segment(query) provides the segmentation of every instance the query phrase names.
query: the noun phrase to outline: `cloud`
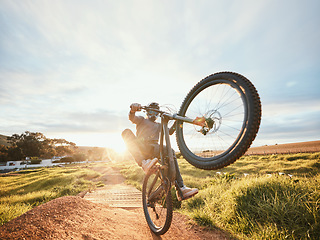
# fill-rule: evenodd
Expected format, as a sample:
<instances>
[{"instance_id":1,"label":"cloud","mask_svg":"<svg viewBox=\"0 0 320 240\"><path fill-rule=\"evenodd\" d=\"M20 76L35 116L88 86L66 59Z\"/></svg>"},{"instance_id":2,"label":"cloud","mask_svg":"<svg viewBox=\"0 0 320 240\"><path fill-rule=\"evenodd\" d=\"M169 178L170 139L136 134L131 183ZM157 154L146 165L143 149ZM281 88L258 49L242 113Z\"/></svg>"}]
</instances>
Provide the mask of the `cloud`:
<instances>
[{"instance_id":1,"label":"cloud","mask_svg":"<svg viewBox=\"0 0 320 240\"><path fill-rule=\"evenodd\" d=\"M286 83L286 86L290 88L291 87L293 87L297 85L299 83L296 81L290 81Z\"/></svg>"},{"instance_id":2,"label":"cloud","mask_svg":"<svg viewBox=\"0 0 320 240\"><path fill-rule=\"evenodd\" d=\"M320 52L318 24L318 10L320 3L314 0L305 5L299 1L249 1L203 1L199 2L187 1L93 1L89 3L76 1L25 1L21 2L9 1L2 1L0 8L0 77L1 131L33 130L67 132L114 131L128 125L127 115L128 107L133 101L145 104L151 101L174 104L178 108L189 90L204 77L218 71L229 70L239 72L253 81L261 96L263 108L262 135L268 138L273 134L293 137L290 132L297 131L302 137L304 129L309 132L306 125L319 129L315 121L319 109L313 106L319 105L319 75Z\"/></svg>"},{"instance_id":3,"label":"cloud","mask_svg":"<svg viewBox=\"0 0 320 240\"><path fill-rule=\"evenodd\" d=\"M119 113L111 112L104 110L102 110L102 111L90 113L86 112L82 112L72 113L68 114L68 121L73 122L77 125L84 126L84 129L95 132L111 132L118 131L124 128L124 126L128 125L129 122L127 114L120 115Z\"/></svg>"},{"instance_id":4,"label":"cloud","mask_svg":"<svg viewBox=\"0 0 320 240\"><path fill-rule=\"evenodd\" d=\"M21 121L24 124L18 124L19 121L7 123L7 129L19 129L19 132L23 132L27 130L32 131L41 131L52 134L55 133L103 133L110 132L108 133L118 132L122 130L129 125L129 122L127 114L119 115L118 113L105 111L95 112L84 112L62 112L58 114L53 114L49 117L45 115L45 116L38 115L36 118L28 118Z\"/></svg>"},{"instance_id":5,"label":"cloud","mask_svg":"<svg viewBox=\"0 0 320 240\"><path fill-rule=\"evenodd\" d=\"M258 136L257 141L261 145L269 143L273 144L280 143L302 141L319 140L320 128L320 124L318 120L320 117L320 100L315 100L313 101L293 102L269 104L263 106L263 112L261 125Z\"/></svg>"}]
</instances>

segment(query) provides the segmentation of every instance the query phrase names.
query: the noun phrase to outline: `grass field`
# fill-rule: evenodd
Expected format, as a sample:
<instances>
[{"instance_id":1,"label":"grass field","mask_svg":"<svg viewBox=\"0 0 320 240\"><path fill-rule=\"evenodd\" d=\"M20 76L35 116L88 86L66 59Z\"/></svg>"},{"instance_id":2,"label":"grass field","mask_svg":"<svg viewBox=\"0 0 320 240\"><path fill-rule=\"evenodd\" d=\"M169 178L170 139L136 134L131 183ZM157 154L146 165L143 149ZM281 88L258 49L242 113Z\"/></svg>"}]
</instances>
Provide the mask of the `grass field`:
<instances>
[{"instance_id":1,"label":"grass field","mask_svg":"<svg viewBox=\"0 0 320 240\"><path fill-rule=\"evenodd\" d=\"M197 169L183 159L179 159L179 165L186 186L199 188L199 194L193 198L183 202L181 206L176 203L177 210L189 215L196 223L212 228L220 228L226 230L233 236L240 239L319 239L320 229L320 153L304 153L300 154L253 156L247 156L243 157L230 166L218 171L209 171ZM128 182L140 189L143 176L142 170L134 164L118 165L122 168L121 172L127 177Z\"/></svg>"},{"instance_id":2,"label":"grass field","mask_svg":"<svg viewBox=\"0 0 320 240\"><path fill-rule=\"evenodd\" d=\"M58 197L69 195L75 195L85 190L95 187L97 183L93 183L91 180L99 176L99 173L86 168L72 166L61 168L57 167L53 168L43 168L26 170L9 174L0 175L0 225L20 215L34 207Z\"/></svg>"},{"instance_id":3,"label":"grass field","mask_svg":"<svg viewBox=\"0 0 320 240\"><path fill-rule=\"evenodd\" d=\"M310 141L306 142L290 143L284 144L266 145L258 147L250 147L246 153L246 155L256 155L277 154L282 154L303 153L307 153L320 152L320 141Z\"/></svg>"},{"instance_id":4,"label":"grass field","mask_svg":"<svg viewBox=\"0 0 320 240\"><path fill-rule=\"evenodd\" d=\"M320 153L305 153L300 154L249 156L242 157L233 164L219 171L209 171L197 169L182 159L178 159L180 168L185 184L190 187L197 187L200 191L195 197L181 203L174 198L174 203L176 210L188 215L198 224L211 228L219 228L225 230L238 239L319 239L320 233ZM98 178L99 173L84 167L72 165L64 168L47 168L33 169L1 175L0 180L0 225L22 214L32 208L55 198L67 195L75 195L90 188L94 188L100 183L89 181ZM140 189L144 174L140 167L132 162L121 162L112 165L121 169L121 173L127 178L127 182Z\"/></svg>"}]
</instances>

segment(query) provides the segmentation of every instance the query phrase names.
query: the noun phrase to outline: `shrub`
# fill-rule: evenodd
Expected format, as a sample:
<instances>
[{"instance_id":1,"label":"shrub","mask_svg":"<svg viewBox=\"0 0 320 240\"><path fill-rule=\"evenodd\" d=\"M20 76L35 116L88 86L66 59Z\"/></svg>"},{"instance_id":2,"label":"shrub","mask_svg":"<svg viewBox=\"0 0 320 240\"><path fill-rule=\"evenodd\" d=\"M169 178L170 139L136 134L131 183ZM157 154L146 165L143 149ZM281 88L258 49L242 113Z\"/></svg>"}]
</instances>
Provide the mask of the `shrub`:
<instances>
[{"instance_id":1,"label":"shrub","mask_svg":"<svg viewBox=\"0 0 320 240\"><path fill-rule=\"evenodd\" d=\"M77 162L81 162L86 160L86 155L81 153L77 154L74 154L73 157L74 161Z\"/></svg>"},{"instance_id":2,"label":"shrub","mask_svg":"<svg viewBox=\"0 0 320 240\"><path fill-rule=\"evenodd\" d=\"M43 161L40 159L31 159L30 162L30 164L39 164Z\"/></svg>"},{"instance_id":3,"label":"shrub","mask_svg":"<svg viewBox=\"0 0 320 240\"><path fill-rule=\"evenodd\" d=\"M62 163L70 163L75 162L75 159L72 157L63 157L65 158L61 158L59 162Z\"/></svg>"}]
</instances>

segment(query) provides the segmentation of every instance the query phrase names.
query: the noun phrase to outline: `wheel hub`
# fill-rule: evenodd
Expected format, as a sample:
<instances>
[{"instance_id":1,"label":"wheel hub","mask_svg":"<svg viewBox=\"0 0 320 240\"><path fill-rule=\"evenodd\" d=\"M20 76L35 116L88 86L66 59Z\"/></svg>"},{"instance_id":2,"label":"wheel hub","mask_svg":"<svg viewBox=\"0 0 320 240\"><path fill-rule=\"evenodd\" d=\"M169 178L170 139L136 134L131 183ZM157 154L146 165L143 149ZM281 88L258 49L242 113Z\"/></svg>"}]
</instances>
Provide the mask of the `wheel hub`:
<instances>
[{"instance_id":1,"label":"wheel hub","mask_svg":"<svg viewBox=\"0 0 320 240\"><path fill-rule=\"evenodd\" d=\"M196 130L204 135L216 133L219 129L221 125L222 119L220 112L216 110L212 110L203 115L204 120L205 118L205 124L200 129Z\"/></svg>"}]
</instances>

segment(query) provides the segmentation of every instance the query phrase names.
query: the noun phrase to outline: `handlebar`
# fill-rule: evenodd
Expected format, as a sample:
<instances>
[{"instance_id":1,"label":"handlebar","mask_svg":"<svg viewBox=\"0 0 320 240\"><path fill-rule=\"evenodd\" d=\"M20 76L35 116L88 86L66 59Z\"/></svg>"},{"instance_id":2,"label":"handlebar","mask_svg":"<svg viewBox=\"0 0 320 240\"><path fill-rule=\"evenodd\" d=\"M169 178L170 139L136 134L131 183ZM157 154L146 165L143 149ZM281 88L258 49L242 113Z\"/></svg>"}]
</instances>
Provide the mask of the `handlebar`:
<instances>
[{"instance_id":1,"label":"handlebar","mask_svg":"<svg viewBox=\"0 0 320 240\"><path fill-rule=\"evenodd\" d=\"M157 112L161 115L166 117L170 120L178 120L189 123L202 126L204 124L200 123L199 125L199 121L198 121L195 119L191 119L187 117L179 116L176 112L175 114L171 114L167 112L152 108L145 106L141 106L141 109L146 110L146 111L151 110Z\"/></svg>"},{"instance_id":2,"label":"handlebar","mask_svg":"<svg viewBox=\"0 0 320 240\"><path fill-rule=\"evenodd\" d=\"M157 112L161 114L165 114L166 112L153 108L152 108L145 106L141 106L142 111L143 110L147 110L145 111L151 110ZM169 114L168 112L167 114Z\"/></svg>"}]
</instances>

